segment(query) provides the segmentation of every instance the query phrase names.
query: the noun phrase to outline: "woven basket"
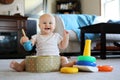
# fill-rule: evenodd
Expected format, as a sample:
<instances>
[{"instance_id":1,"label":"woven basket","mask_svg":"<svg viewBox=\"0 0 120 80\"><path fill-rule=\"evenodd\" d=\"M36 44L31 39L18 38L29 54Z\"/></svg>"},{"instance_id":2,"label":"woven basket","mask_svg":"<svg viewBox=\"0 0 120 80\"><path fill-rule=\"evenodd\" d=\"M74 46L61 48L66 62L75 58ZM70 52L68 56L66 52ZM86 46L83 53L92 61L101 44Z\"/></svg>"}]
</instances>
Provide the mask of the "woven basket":
<instances>
[{"instance_id":1,"label":"woven basket","mask_svg":"<svg viewBox=\"0 0 120 80\"><path fill-rule=\"evenodd\" d=\"M60 56L27 56L25 60L26 67L26 71L31 72L49 72L58 71L60 68Z\"/></svg>"}]
</instances>

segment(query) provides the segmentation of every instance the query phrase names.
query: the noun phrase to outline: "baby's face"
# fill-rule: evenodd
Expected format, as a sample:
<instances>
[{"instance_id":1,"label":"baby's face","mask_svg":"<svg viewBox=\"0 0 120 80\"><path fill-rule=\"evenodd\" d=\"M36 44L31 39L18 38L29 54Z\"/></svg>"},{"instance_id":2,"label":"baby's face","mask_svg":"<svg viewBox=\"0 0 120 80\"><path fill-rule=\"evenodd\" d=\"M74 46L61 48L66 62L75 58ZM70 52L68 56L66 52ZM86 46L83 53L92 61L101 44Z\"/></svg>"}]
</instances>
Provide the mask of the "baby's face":
<instances>
[{"instance_id":1,"label":"baby's face","mask_svg":"<svg viewBox=\"0 0 120 80\"><path fill-rule=\"evenodd\" d=\"M41 34L45 34L46 35L52 33L53 33L53 32L55 28L55 20L53 16L46 14L40 17L40 21L39 24L40 22L39 26L41 30Z\"/></svg>"}]
</instances>

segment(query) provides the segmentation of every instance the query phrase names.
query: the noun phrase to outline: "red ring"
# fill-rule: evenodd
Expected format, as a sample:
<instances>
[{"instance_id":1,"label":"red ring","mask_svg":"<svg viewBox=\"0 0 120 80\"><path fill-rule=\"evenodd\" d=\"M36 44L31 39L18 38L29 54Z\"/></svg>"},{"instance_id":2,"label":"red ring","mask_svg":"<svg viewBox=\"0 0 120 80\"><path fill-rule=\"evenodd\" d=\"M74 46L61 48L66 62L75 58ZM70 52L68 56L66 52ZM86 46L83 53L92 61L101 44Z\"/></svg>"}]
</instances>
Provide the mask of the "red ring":
<instances>
[{"instance_id":1,"label":"red ring","mask_svg":"<svg viewBox=\"0 0 120 80\"><path fill-rule=\"evenodd\" d=\"M104 72L111 72L113 69L113 67L109 65L100 65L98 66L97 66L99 70L99 71Z\"/></svg>"}]
</instances>

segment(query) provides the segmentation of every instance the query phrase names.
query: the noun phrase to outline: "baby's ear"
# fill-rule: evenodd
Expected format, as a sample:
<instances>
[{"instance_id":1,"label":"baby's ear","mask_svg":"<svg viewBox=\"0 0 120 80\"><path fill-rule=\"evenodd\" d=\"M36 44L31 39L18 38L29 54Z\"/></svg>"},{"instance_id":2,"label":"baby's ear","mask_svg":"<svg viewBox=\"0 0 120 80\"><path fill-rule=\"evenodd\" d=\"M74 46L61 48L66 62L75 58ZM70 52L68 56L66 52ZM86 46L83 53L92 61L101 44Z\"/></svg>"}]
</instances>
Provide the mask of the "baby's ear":
<instances>
[{"instance_id":1,"label":"baby's ear","mask_svg":"<svg viewBox=\"0 0 120 80\"><path fill-rule=\"evenodd\" d=\"M37 25L40 26L40 24Z\"/></svg>"}]
</instances>

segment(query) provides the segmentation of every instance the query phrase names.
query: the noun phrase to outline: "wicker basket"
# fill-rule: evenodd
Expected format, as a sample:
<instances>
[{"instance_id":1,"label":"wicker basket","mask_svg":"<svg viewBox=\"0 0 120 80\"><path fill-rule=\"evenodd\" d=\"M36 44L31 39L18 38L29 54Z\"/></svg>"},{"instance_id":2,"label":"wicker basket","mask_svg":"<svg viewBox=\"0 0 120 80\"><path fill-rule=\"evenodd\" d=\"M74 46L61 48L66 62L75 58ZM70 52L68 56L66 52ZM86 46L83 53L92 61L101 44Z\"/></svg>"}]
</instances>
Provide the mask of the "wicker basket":
<instances>
[{"instance_id":1,"label":"wicker basket","mask_svg":"<svg viewBox=\"0 0 120 80\"><path fill-rule=\"evenodd\" d=\"M60 68L60 56L27 56L25 60L26 66L26 71L31 72L47 72L58 71Z\"/></svg>"}]
</instances>

